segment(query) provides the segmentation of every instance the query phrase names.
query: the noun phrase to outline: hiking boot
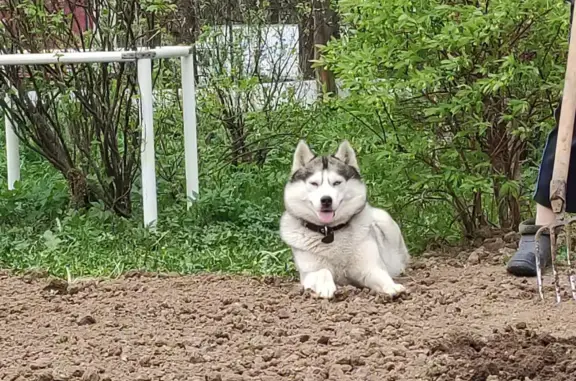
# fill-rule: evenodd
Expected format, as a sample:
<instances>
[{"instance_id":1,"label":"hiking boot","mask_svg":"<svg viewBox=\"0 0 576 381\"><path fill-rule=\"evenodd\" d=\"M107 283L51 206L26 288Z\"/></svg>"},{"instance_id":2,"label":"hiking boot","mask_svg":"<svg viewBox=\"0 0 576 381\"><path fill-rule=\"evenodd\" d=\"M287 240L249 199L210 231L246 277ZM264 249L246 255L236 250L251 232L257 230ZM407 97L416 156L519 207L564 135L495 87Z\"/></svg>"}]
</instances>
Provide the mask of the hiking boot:
<instances>
[{"instance_id":1,"label":"hiking boot","mask_svg":"<svg viewBox=\"0 0 576 381\"><path fill-rule=\"evenodd\" d=\"M521 223L519 227L520 238L518 250L510 260L507 265L507 271L511 274L517 276L532 277L537 275L535 255L536 249L536 242L535 235L541 226L535 225L535 220L531 219ZM551 258L550 237L548 232L544 232L539 239L540 252L539 256L542 271L551 263Z\"/></svg>"}]
</instances>

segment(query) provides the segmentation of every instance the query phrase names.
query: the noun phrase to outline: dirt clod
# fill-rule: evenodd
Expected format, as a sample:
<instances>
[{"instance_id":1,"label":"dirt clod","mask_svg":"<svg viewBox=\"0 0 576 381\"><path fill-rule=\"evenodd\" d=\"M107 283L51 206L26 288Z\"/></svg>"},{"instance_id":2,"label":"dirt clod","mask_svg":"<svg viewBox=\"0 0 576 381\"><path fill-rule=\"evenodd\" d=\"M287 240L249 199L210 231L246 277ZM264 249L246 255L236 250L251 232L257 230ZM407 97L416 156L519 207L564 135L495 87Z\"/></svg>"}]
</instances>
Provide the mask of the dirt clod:
<instances>
[{"instance_id":1,"label":"dirt clod","mask_svg":"<svg viewBox=\"0 0 576 381\"><path fill-rule=\"evenodd\" d=\"M468 263L472 265L475 265L480 263L480 259L478 253L475 251L469 255L469 256L467 260Z\"/></svg>"},{"instance_id":2,"label":"dirt clod","mask_svg":"<svg viewBox=\"0 0 576 381\"><path fill-rule=\"evenodd\" d=\"M509 243L514 243L519 240L520 236L520 234L514 231L513 231L506 233L503 238L504 242Z\"/></svg>"},{"instance_id":3,"label":"dirt clod","mask_svg":"<svg viewBox=\"0 0 576 381\"><path fill-rule=\"evenodd\" d=\"M91 325L96 323L96 322L95 318L90 315L86 315L79 319L78 318L77 324L80 326L87 325Z\"/></svg>"},{"instance_id":4,"label":"dirt clod","mask_svg":"<svg viewBox=\"0 0 576 381\"><path fill-rule=\"evenodd\" d=\"M43 290L54 294L58 294L62 295L68 293L68 282L64 280L56 278L52 279L51 279L49 283L45 286Z\"/></svg>"},{"instance_id":5,"label":"dirt clod","mask_svg":"<svg viewBox=\"0 0 576 381\"><path fill-rule=\"evenodd\" d=\"M100 381L100 376L98 372L94 370L89 370L85 372L84 372L81 378L81 381Z\"/></svg>"},{"instance_id":6,"label":"dirt clod","mask_svg":"<svg viewBox=\"0 0 576 381\"><path fill-rule=\"evenodd\" d=\"M519 379L567 381L572 379L573 375L566 373L566 363L576 363L576 337L561 339L546 334L528 337L520 331L508 331L501 334L496 334L485 340L480 340L466 333L459 334L436 346L437 350L432 360L432 364L441 363L444 368L444 373L451 379L458 377L463 380L474 381L492 380L511 381Z\"/></svg>"},{"instance_id":7,"label":"dirt clod","mask_svg":"<svg viewBox=\"0 0 576 381\"><path fill-rule=\"evenodd\" d=\"M494 265L490 259L501 255L480 248L473 266L466 265L470 254L444 260L433 253L428 257L415 260L407 274L397 280L411 290L409 296L394 300L363 289L341 286L332 300L319 299L302 290L294 279L209 275L183 276L158 276L137 271L117 279L81 284L78 292L70 293L70 285L31 275L24 279L7 273L0 278L0 380L80 381L135 380L174 381L178 380L337 381L365 380L370 381L569 381L576 375L576 340L571 322L576 314L576 304L567 301L558 308L551 289L547 301L537 303L536 281L510 277L502 264ZM495 248L502 244L498 239L490 238ZM548 273L544 283L552 284Z\"/></svg>"},{"instance_id":8,"label":"dirt clod","mask_svg":"<svg viewBox=\"0 0 576 381\"><path fill-rule=\"evenodd\" d=\"M44 373L40 373L36 378L37 381L53 381L54 379L54 375L53 377L52 372L42 372Z\"/></svg>"},{"instance_id":9,"label":"dirt clod","mask_svg":"<svg viewBox=\"0 0 576 381\"><path fill-rule=\"evenodd\" d=\"M48 368L50 367L52 363L50 359L48 358L41 358L34 361L30 364L30 368L33 370Z\"/></svg>"},{"instance_id":10,"label":"dirt clod","mask_svg":"<svg viewBox=\"0 0 576 381\"><path fill-rule=\"evenodd\" d=\"M285 309L280 309L278 312L278 317L281 319L287 319L291 316L289 312Z\"/></svg>"},{"instance_id":11,"label":"dirt clod","mask_svg":"<svg viewBox=\"0 0 576 381\"><path fill-rule=\"evenodd\" d=\"M526 322L520 322L516 323L516 328L520 330L526 329L527 327L527 326Z\"/></svg>"}]
</instances>

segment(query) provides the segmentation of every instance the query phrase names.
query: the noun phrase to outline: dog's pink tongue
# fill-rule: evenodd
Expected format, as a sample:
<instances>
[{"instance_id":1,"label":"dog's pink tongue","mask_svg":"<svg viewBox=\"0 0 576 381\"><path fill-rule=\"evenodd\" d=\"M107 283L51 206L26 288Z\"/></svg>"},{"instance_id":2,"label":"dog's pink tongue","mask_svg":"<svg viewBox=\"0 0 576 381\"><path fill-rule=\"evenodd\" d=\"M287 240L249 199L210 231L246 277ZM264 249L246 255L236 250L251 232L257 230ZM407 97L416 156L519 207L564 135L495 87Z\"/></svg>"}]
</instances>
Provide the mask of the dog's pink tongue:
<instances>
[{"instance_id":1,"label":"dog's pink tongue","mask_svg":"<svg viewBox=\"0 0 576 381\"><path fill-rule=\"evenodd\" d=\"M328 212L319 212L318 214L319 220L323 223L327 224L332 222L334 218L334 212L332 211Z\"/></svg>"}]
</instances>

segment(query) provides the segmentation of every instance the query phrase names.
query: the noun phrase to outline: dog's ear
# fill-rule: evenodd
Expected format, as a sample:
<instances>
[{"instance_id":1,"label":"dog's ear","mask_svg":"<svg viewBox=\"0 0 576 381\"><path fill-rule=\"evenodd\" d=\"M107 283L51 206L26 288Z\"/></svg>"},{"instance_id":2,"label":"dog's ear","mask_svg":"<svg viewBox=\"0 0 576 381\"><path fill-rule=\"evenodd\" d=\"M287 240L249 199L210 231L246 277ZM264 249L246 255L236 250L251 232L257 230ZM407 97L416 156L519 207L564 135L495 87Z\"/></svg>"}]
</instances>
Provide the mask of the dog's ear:
<instances>
[{"instance_id":1,"label":"dog's ear","mask_svg":"<svg viewBox=\"0 0 576 381\"><path fill-rule=\"evenodd\" d=\"M305 166L308 162L314 158L314 154L304 140L300 140L296 148L294 155L291 173L294 173L301 168Z\"/></svg>"},{"instance_id":2,"label":"dog's ear","mask_svg":"<svg viewBox=\"0 0 576 381\"><path fill-rule=\"evenodd\" d=\"M335 155L334 156L338 159L344 162L344 163L353 167L359 171L359 167L357 161L355 152L347 140L344 140L340 145Z\"/></svg>"}]
</instances>

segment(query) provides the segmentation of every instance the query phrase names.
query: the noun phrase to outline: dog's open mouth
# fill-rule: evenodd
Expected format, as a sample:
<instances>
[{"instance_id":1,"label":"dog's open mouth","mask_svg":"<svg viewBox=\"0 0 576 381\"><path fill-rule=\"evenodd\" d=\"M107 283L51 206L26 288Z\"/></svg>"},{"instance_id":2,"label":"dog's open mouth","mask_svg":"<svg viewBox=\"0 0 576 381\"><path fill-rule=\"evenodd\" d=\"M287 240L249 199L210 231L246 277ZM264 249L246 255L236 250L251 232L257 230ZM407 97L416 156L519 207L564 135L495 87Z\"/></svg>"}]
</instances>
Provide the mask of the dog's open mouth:
<instances>
[{"instance_id":1,"label":"dog's open mouth","mask_svg":"<svg viewBox=\"0 0 576 381\"><path fill-rule=\"evenodd\" d=\"M321 223L327 224L331 223L334 219L335 213L333 210L323 210L319 212L318 213L318 217Z\"/></svg>"}]
</instances>

